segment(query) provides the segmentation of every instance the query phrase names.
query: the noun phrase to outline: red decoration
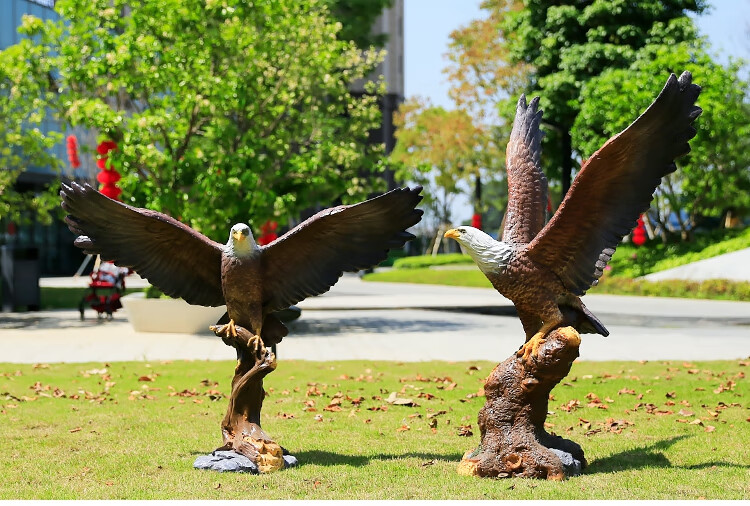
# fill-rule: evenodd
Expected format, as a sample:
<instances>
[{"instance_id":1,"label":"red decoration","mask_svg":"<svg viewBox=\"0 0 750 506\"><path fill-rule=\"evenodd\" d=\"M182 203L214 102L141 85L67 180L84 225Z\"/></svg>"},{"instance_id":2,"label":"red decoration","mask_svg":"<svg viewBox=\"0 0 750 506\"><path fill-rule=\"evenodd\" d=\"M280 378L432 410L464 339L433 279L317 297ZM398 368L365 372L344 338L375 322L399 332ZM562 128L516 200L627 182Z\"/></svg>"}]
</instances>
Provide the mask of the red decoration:
<instances>
[{"instance_id":1,"label":"red decoration","mask_svg":"<svg viewBox=\"0 0 750 506\"><path fill-rule=\"evenodd\" d=\"M76 137L73 135L69 135L66 140L68 158L71 165L74 169L80 167L80 160L78 156L78 149Z\"/></svg>"},{"instance_id":2,"label":"red decoration","mask_svg":"<svg viewBox=\"0 0 750 506\"><path fill-rule=\"evenodd\" d=\"M101 193L113 199L118 199L122 191L115 183L121 179L120 174L112 167L108 169L108 153L113 150L117 149L116 142L107 140L100 143L96 149L100 156L97 162L97 166L101 169L96 179L103 184L100 190Z\"/></svg>"},{"instance_id":3,"label":"red decoration","mask_svg":"<svg viewBox=\"0 0 750 506\"><path fill-rule=\"evenodd\" d=\"M270 243L274 241L278 236L276 232L278 228L278 223L274 221L269 220L260 227L260 235L257 241L259 245L265 245Z\"/></svg>"},{"instance_id":4,"label":"red decoration","mask_svg":"<svg viewBox=\"0 0 750 506\"><path fill-rule=\"evenodd\" d=\"M645 226L642 214L638 219L637 224L632 233L632 243L639 247L645 244L647 237Z\"/></svg>"},{"instance_id":5,"label":"red decoration","mask_svg":"<svg viewBox=\"0 0 750 506\"><path fill-rule=\"evenodd\" d=\"M480 213L474 213L472 217L471 226L473 227L481 230L482 226L482 217Z\"/></svg>"}]
</instances>

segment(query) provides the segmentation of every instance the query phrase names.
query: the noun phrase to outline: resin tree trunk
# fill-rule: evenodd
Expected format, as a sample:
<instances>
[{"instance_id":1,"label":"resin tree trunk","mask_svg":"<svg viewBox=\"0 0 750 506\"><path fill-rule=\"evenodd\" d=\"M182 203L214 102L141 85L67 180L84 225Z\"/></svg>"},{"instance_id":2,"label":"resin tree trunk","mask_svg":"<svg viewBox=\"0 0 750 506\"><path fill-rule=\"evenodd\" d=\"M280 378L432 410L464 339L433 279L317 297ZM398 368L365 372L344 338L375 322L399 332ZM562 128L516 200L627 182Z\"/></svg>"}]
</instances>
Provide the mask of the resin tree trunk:
<instances>
[{"instance_id":1,"label":"resin tree trunk","mask_svg":"<svg viewBox=\"0 0 750 506\"><path fill-rule=\"evenodd\" d=\"M538 349L538 353L525 360L515 354L497 366L489 375L485 384L486 403L479 413L478 422L481 433L481 443L476 449L465 454L458 468L460 474L488 477L509 477L514 476L560 480L579 473L587 465L582 448L574 442L547 433L544 428L550 392L569 372L573 362L578 356L580 337L573 327L562 327L550 332Z\"/></svg>"}]
</instances>

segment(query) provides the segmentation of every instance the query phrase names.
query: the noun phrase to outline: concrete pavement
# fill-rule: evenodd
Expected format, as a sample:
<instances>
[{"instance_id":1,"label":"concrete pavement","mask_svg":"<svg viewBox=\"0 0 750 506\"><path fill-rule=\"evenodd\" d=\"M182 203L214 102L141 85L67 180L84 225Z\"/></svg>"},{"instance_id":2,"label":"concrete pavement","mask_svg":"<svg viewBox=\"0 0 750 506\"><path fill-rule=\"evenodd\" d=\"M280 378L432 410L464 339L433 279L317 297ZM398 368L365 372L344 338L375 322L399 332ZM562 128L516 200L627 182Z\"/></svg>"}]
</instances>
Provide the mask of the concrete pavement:
<instances>
[{"instance_id":1,"label":"concrete pavement","mask_svg":"<svg viewBox=\"0 0 750 506\"><path fill-rule=\"evenodd\" d=\"M750 248L745 249L725 254L669 269L644 276L645 280L654 281L673 279L680 279L700 281L711 279L729 279L737 281L750 281Z\"/></svg>"},{"instance_id":2,"label":"concrete pavement","mask_svg":"<svg viewBox=\"0 0 750 506\"><path fill-rule=\"evenodd\" d=\"M290 335L278 346L279 359L335 360L360 359L411 361L428 360L503 360L523 343L523 332L510 302L491 289L363 282L355 275L346 275L326 294L306 300L299 304L303 311L302 319L290 324ZM581 360L698 360L743 358L750 355L750 303L599 295L588 295L583 300L611 331L610 338L586 334L581 347ZM122 309L111 322L97 321L92 317L81 323L77 310L29 313L0 313L0 362L28 363L176 359L235 359L234 350L224 344L209 331L199 335L134 332ZM128 277L128 287L138 282Z\"/></svg>"}]
</instances>

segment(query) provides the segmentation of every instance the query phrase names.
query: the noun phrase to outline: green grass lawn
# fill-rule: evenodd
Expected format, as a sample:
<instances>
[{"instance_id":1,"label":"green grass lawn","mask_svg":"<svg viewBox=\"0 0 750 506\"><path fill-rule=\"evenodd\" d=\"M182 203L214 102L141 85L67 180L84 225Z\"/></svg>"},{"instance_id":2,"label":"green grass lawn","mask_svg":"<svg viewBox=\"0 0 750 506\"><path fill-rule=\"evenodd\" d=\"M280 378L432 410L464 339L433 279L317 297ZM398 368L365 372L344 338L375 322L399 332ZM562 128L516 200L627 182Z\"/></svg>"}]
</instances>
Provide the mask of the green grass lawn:
<instances>
[{"instance_id":1,"label":"green grass lawn","mask_svg":"<svg viewBox=\"0 0 750 506\"><path fill-rule=\"evenodd\" d=\"M575 363L569 377L552 392L548 429L582 444L590 464L584 475L561 483L517 479L495 480L458 476L454 470L463 453L480 441L475 418L484 398L476 395L494 363L309 362L281 360L276 372L267 377L263 428L300 459L300 467L266 475L222 474L192 469L194 459L220 444L219 424L225 411L233 363L200 361L26 365L0 363L0 499L586 499L738 499L750 497L750 427L748 405L747 361ZM389 405L386 401L391 391L414 400L418 407ZM473 436L458 436L460 427L470 425Z\"/></svg>"}]
</instances>

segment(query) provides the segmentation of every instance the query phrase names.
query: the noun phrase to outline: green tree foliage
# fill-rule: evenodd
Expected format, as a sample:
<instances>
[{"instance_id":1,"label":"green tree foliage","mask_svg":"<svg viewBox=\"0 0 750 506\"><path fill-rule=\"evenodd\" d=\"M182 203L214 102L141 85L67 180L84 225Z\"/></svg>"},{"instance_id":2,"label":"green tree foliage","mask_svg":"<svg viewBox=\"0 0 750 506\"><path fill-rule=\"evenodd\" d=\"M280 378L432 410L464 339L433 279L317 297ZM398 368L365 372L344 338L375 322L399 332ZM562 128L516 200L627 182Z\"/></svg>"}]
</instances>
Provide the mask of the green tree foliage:
<instances>
[{"instance_id":1,"label":"green tree foliage","mask_svg":"<svg viewBox=\"0 0 750 506\"><path fill-rule=\"evenodd\" d=\"M51 103L64 124L89 128L119 144L111 159L124 175L120 183L126 201L169 213L219 241L225 239L227 224L245 220L255 227L272 218L283 220L316 203L357 200L372 190L373 178L360 177L378 168L377 150L366 146L367 132L377 124L379 113L375 95L354 99L348 92L349 83L366 75L380 60L379 52L361 52L354 43L337 38L340 24L333 21L325 6L313 0L143 0L136 2L127 0L59 0L55 6L61 21L36 24L25 32L38 37L57 92Z\"/></svg>"},{"instance_id":2,"label":"green tree foliage","mask_svg":"<svg viewBox=\"0 0 750 506\"><path fill-rule=\"evenodd\" d=\"M333 17L341 23L342 27L338 35L339 39L354 42L360 49L366 49L371 46L383 47L387 40L387 34L376 34L371 31L374 22L384 9L392 6L394 0L323 0L328 7Z\"/></svg>"},{"instance_id":3,"label":"green tree foliage","mask_svg":"<svg viewBox=\"0 0 750 506\"><path fill-rule=\"evenodd\" d=\"M573 143L582 153L591 154L611 136L622 130L648 106L670 73L689 69L693 74L693 80L701 86L702 90L698 103L704 110L696 122L697 135L691 142L691 154L676 161L680 170L665 178L657 193L657 200L650 217L663 226L668 213L678 216L682 208L689 213L692 223L681 223L684 232L692 228L700 215L720 215L729 208L750 210L750 107L748 90L750 83L739 78L741 66L735 62L726 67L715 62L708 53L707 42L697 37L688 42L671 41L665 33L666 44L649 44L639 49L634 55L628 69L610 69L588 82L582 91L582 106L572 129ZM671 23L689 23L687 19Z\"/></svg>"},{"instance_id":4,"label":"green tree foliage","mask_svg":"<svg viewBox=\"0 0 750 506\"><path fill-rule=\"evenodd\" d=\"M636 2L627 0L525 0L523 9L508 13L502 24L507 36L511 61L525 63L533 67L529 84L529 94L540 94L547 134L544 144L546 166L548 177L562 180L562 195L569 189L574 151L580 153L580 147L572 143L571 130L581 109L583 89L589 81L607 70L629 68L639 49L645 46L661 45L669 47L695 38L695 29L687 17L687 13L702 13L707 5L705 0L644 0ZM515 101L511 100L503 107L503 116L512 117Z\"/></svg>"},{"instance_id":5,"label":"green tree foliage","mask_svg":"<svg viewBox=\"0 0 750 506\"><path fill-rule=\"evenodd\" d=\"M29 40L24 40L19 44L0 52L0 218L15 221L23 221L33 212L42 223L50 220L49 210L58 203L52 196L55 192L54 188L38 194L16 191L16 183L19 175L30 168L49 167L55 170L60 170L60 162L50 151L63 137L57 132L45 132L43 111L46 98L50 95L46 85L40 85L38 78L47 76L41 59L37 59L38 51Z\"/></svg>"}]
</instances>

